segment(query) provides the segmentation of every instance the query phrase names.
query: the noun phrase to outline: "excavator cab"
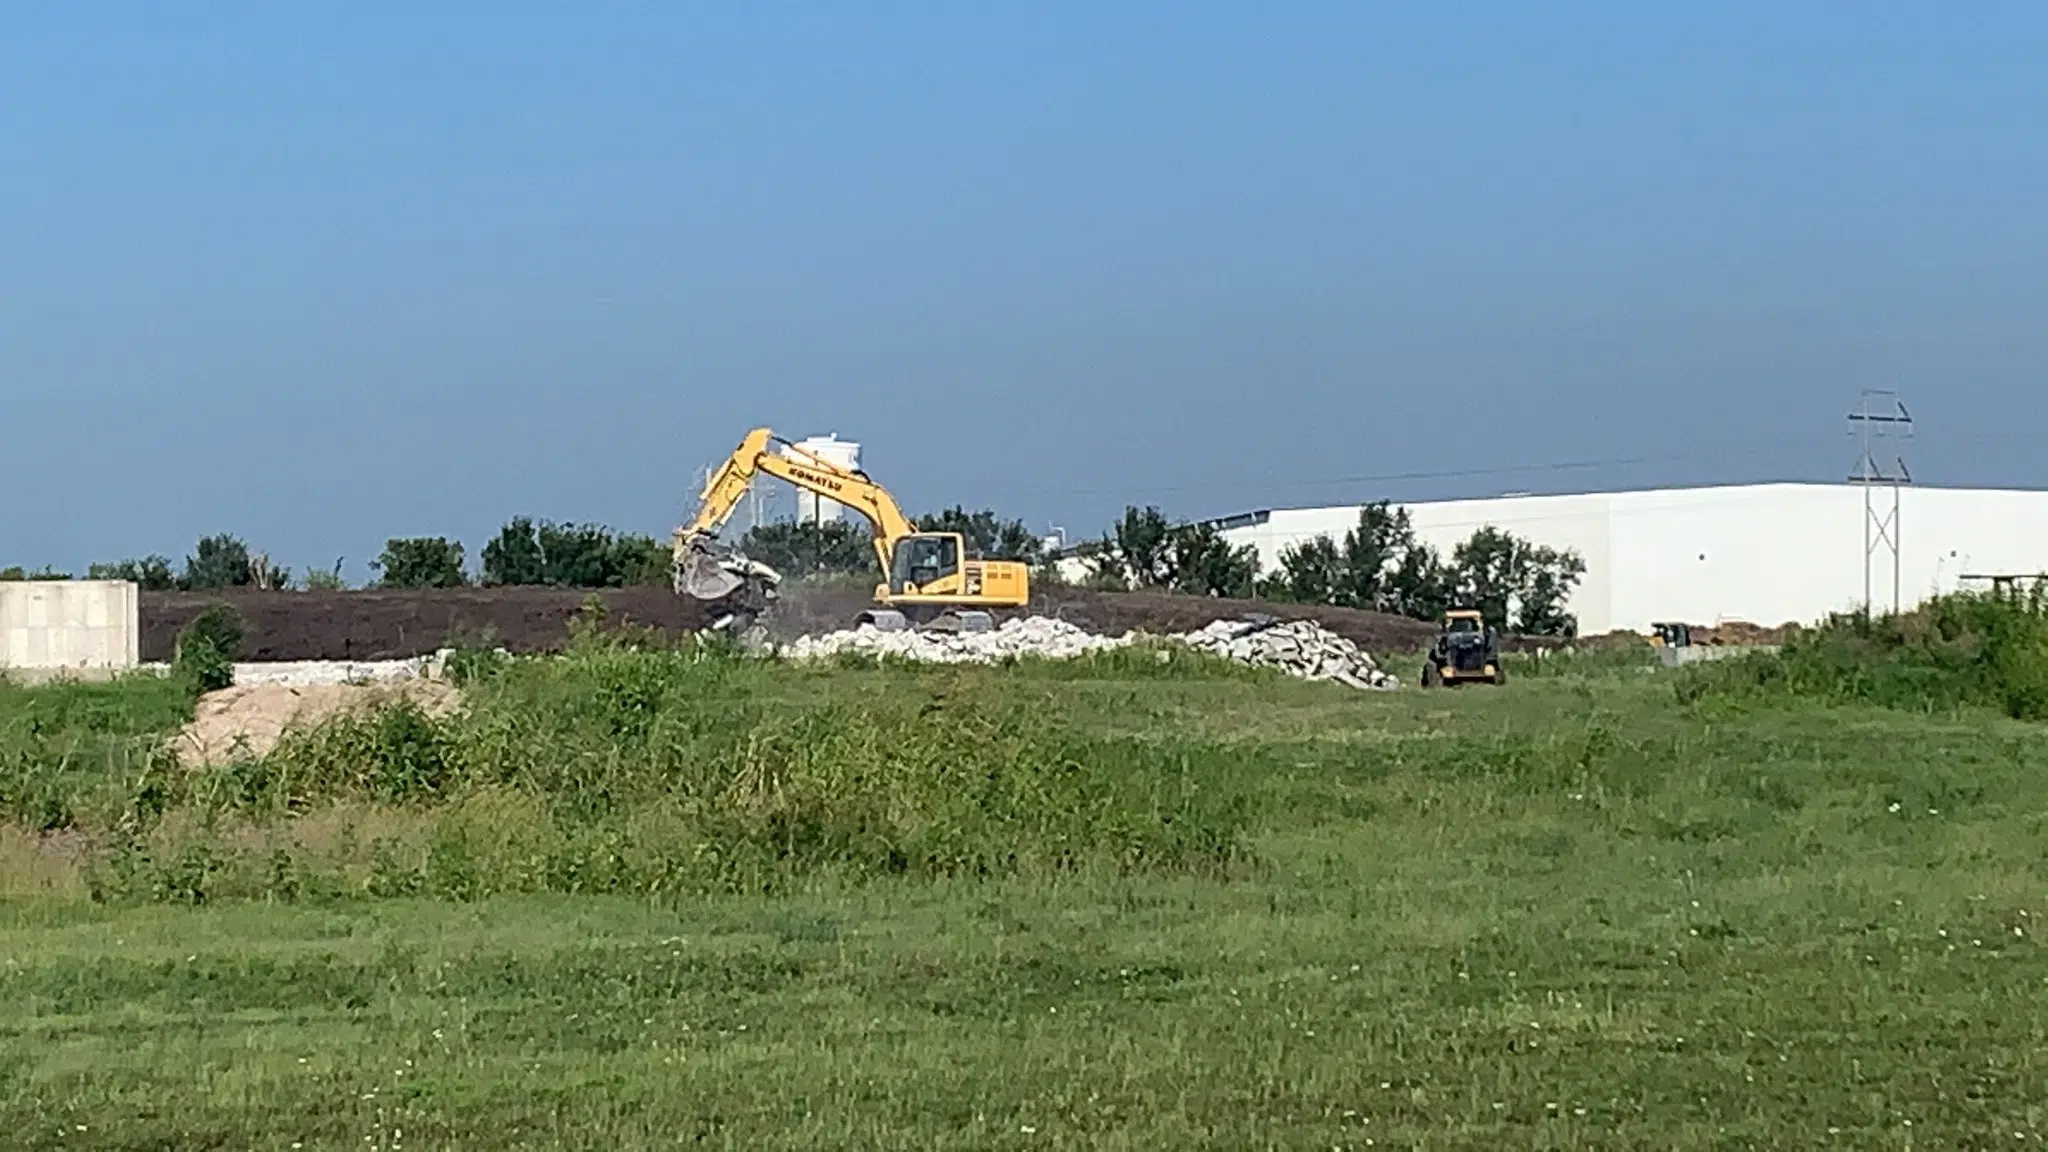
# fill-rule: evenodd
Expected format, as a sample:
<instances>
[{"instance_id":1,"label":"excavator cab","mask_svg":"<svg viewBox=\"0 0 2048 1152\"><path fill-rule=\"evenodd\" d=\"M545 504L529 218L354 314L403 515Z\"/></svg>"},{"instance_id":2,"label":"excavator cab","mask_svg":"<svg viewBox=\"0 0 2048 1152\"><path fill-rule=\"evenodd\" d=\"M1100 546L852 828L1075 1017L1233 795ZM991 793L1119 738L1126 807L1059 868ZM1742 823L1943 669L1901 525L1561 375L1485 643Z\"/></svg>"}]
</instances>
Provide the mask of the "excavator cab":
<instances>
[{"instance_id":1,"label":"excavator cab","mask_svg":"<svg viewBox=\"0 0 2048 1152\"><path fill-rule=\"evenodd\" d=\"M936 631L984 631L995 627L994 608L1021 607L1029 602L1028 571L1024 563L986 559L970 554L963 534L946 532L912 532L894 540L889 549L888 582L876 588L876 606L862 613L858 620L886 630L914 627Z\"/></svg>"},{"instance_id":2,"label":"excavator cab","mask_svg":"<svg viewBox=\"0 0 2048 1152\"><path fill-rule=\"evenodd\" d=\"M903 537L894 543L888 591L892 594L915 594L960 571L963 548L962 535L949 533L921 533Z\"/></svg>"},{"instance_id":3,"label":"excavator cab","mask_svg":"<svg viewBox=\"0 0 2048 1152\"><path fill-rule=\"evenodd\" d=\"M862 613L857 620L889 631L915 626L937 631L986 631L994 626L993 614L985 606L1004 602L991 597L985 585L986 562L967 559L964 537L958 533L913 533L896 539L890 549L887 582L876 587L876 606Z\"/></svg>"}]
</instances>

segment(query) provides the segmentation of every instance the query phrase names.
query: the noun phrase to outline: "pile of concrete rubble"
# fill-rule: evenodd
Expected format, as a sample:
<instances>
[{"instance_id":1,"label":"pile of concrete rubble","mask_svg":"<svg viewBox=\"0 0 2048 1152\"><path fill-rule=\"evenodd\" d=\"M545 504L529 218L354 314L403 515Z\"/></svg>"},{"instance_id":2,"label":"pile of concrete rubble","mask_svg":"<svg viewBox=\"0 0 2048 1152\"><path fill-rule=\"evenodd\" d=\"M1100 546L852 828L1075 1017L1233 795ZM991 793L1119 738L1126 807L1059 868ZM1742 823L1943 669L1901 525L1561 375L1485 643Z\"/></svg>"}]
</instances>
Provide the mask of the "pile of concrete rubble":
<instances>
[{"instance_id":1,"label":"pile of concrete rubble","mask_svg":"<svg viewBox=\"0 0 2048 1152\"><path fill-rule=\"evenodd\" d=\"M1067 659L1123 646L1135 640L1135 633L1116 639L1093 634L1064 621L1041 616L1008 619L995 629L983 632L887 631L867 625L817 636L803 636L782 648L783 656L804 661L849 652L935 663L993 662L1017 655Z\"/></svg>"},{"instance_id":2,"label":"pile of concrete rubble","mask_svg":"<svg viewBox=\"0 0 2048 1152\"><path fill-rule=\"evenodd\" d=\"M393 684L418 680L438 680L443 678L450 650L442 649L432 655L400 660L360 661L280 661L235 663L234 683L241 686L268 684L296 687L345 685ZM167 672L170 666L164 663L141 664L142 671Z\"/></svg>"},{"instance_id":3,"label":"pile of concrete rubble","mask_svg":"<svg viewBox=\"0 0 2048 1152\"><path fill-rule=\"evenodd\" d=\"M1194 632L1174 637L1189 646L1243 663L1280 669L1288 674L1311 680L1335 680L1360 689L1391 689L1399 686L1397 678L1378 669L1372 657L1353 643L1310 620L1283 622L1259 620L1236 621L1218 620Z\"/></svg>"},{"instance_id":4,"label":"pile of concrete rubble","mask_svg":"<svg viewBox=\"0 0 2048 1152\"><path fill-rule=\"evenodd\" d=\"M1021 655L1064 660L1130 645L1145 637L1135 631L1116 637L1097 635L1058 619L1021 616L985 632L883 631L868 625L795 640L781 649L786 658L809 661L847 652L939 663L984 663ZM1160 638L1248 665L1273 668L1309 680L1332 680L1362 689L1390 689L1398 686L1398 679L1379 670L1369 654L1313 621L1281 621L1261 618L1217 621L1195 631Z\"/></svg>"}]
</instances>

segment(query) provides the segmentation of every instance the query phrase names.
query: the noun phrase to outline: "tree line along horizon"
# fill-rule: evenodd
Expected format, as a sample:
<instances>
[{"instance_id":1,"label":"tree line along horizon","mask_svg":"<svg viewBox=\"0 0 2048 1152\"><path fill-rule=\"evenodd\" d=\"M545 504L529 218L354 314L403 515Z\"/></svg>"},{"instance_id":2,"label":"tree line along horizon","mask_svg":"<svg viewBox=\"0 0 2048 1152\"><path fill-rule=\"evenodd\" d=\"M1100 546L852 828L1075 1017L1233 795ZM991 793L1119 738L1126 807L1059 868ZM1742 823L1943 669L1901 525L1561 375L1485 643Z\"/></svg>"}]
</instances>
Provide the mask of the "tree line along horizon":
<instances>
[{"instance_id":1,"label":"tree line along horizon","mask_svg":"<svg viewBox=\"0 0 2048 1152\"><path fill-rule=\"evenodd\" d=\"M957 506L914 520L922 531L959 532L973 555L1028 563L1035 583L1153 591L1366 609L1431 621L1452 607L1476 608L1495 626L1527 635L1575 636L1578 621L1565 607L1587 568L1577 552L1536 544L1497 527L1482 526L1445 556L1416 536L1408 510L1384 501L1362 507L1357 523L1340 538L1322 534L1284 549L1276 571L1261 576L1255 547L1231 544L1213 524L1171 522L1155 507L1128 506L1109 532L1066 553L1081 560L1087 576L1068 580L1044 542L1020 521ZM519 516L507 522L484 547L472 572L463 542L441 536L391 537L371 566L375 588L547 586L595 589L670 584L671 547L651 536ZM85 578L129 580L145 591L199 591L236 588L319 591L347 590L339 560L331 570L310 569L296 579L230 533L202 538L180 568L161 555L91 565ZM757 525L738 538L737 549L793 578L860 575L876 570L872 538L864 524L786 519ZM0 580L71 579L69 572L0 568Z\"/></svg>"}]
</instances>

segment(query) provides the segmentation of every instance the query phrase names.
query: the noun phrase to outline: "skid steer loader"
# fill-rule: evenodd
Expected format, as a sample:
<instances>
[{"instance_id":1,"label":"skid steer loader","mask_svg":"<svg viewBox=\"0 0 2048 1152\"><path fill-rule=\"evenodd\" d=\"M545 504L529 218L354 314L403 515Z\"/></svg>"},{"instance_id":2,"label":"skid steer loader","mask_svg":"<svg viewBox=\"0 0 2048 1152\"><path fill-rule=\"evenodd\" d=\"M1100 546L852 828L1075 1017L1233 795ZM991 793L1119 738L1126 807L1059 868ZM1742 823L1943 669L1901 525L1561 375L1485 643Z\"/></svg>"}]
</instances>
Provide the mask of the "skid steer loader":
<instances>
[{"instance_id":1,"label":"skid steer loader","mask_svg":"<svg viewBox=\"0 0 2048 1152\"><path fill-rule=\"evenodd\" d=\"M1453 686L1476 681L1498 686L1506 683L1506 671L1501 659L1497 634L1484 620L1481 612L1471 609L1454 609L1443 614L1438 633L1423 667L1420 682L1424 688Z\"/></svg>"}]
</instances>

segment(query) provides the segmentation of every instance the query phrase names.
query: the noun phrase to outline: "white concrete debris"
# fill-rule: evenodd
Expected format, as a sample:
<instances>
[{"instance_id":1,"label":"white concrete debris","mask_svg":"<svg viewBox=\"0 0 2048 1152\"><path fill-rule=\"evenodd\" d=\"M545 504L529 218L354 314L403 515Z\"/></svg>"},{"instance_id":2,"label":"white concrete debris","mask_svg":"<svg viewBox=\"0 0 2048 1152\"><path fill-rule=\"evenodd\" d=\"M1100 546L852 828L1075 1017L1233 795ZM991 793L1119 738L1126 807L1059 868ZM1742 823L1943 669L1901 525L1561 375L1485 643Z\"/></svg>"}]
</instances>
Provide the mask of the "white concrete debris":
<instances>
[{"instance_id":1,"label":"white concrete debris","mask_svg":"<svg viewBox=\"0 0 2048 1152\"><path fill-rule=\"evenodd\" d=\"M1284 622L1218 620L1192 633L1175 637L1190 646L1246 664L1275 668L1308 680L1335 680L1360 689L1390 689L1398 686L1398 679L1379 670L1370 655L1348 640L1309 620Z\"/></svg>"},{"instance_id":2,"label":"white concrete debris","mask_svg":"<svg viewBox=\"0 0 2048 1152\"><path fill-rule=\"evenodd\" d=\"M1065 659L1133 644L1144 637L1134 631L1119 637L1099 636L1063 621L1041 616L1010 619L992 631L974 633L883 631L869 625L795 640L782 648L783 655L794 660L813 660L848 652L940 663L993 662L1015 655ZM1333 680L1359 689L1390 689L1398 686L1398 679L1379 670L1368 653L1313 621L1280 621L1256 618L1241 620L1219 620L1193 632L1161 637L1218 656L1312 680Z\"/></svg>"},{"instance_id":3,"label":"white concrete debris","mask_svg":"<svg viewBox=\"0 0 2048 1152\"><path fill-rule=\"evenodd\" d=\"M419 679L441 679L449 652L441 651L429 656L403 660L369 661L328 661L241 663L235 664L235 682L239 685L269 683L294 685L391 683Z\"/></svg>"},{"instance_id":4,"label":"white concrete debris","mask_svg":"<svg viewBox=\"0 0 2048 1152\"><path fill-rule=\"evenodd\" d=\"M1011 656L1036 656L1063 659L1127 645L1136 635L1114 638L1095 635L1063 621L1042 617L1014 618L987 632L944 632L886 631L865 624L853 629L799 638L781 649L784 656L799 660L817 659L847 652L939 663L992 662Z\"/></svg>"},{"instance_id":5,"label":"white concrete debris","mask_svg":"<svg viewBox=\"0 0 2048 1152\"><path fill-rule=\"evenodd\" d=\"M1046 617L1018 617L986 632L882 631L870 625L797 639L779 649L785 658L816 661L845 651L935 663L992 663L1013 656L1067 659L1128 646L1149 638L1138 631L1112 637L1096 634L1064 621ZM1272 668L1303 679L1336 681L1361 690L1398 688L1398 679L1379 670L1369 653L1311 620L1285 621L1254 617L1235 620L1218 620L1194 631L1156 638L1241 663ZM236 685L275 684L298 686L345 684L382 684L443 677L450 649L408 660L236 663ZM149 670L168 671L168 665L145 665Z\"/></svg>"},{"instance_id":6,"label":"white concrete debris","mask_svg":"<svg viewBox=\"0 0 2048 1152\"><path fill-rule=\"evenodd\" d=\"M235 685L274 684L301 686L349 684L386 684L419 679L441 679L452 650L443 649L429 656L400 660L366 661L301 661L239 662L234 665ZM143 665L144 670L168 672L169 664Z\"/></svg>"}]
</instances>

